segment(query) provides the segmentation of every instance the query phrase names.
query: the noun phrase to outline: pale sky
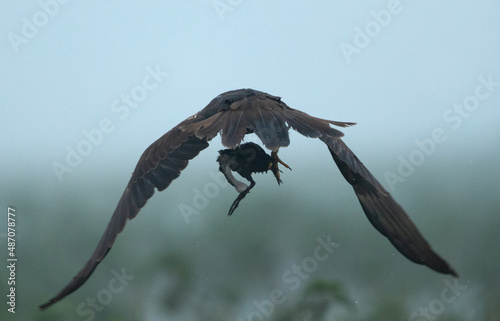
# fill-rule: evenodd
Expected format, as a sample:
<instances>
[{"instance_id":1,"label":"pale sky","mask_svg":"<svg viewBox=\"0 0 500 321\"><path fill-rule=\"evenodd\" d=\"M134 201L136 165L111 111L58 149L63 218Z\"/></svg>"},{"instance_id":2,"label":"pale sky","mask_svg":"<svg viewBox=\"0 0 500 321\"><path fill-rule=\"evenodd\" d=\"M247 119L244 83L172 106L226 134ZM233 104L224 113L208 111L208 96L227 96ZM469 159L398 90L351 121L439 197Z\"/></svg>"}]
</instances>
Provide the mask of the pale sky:
<instances>
[{"instance_id":1,"label":"pale sky","mask_svg":"<svg viewBox=\"0 0 500 321\"><path fill-rule=\"evenodd\" d=\"M320 118L359 123L343 130L346 143L405 208L431 200L437 209L443 197L460 211L456 218L454 209L447 207L445 213L412 213L412 217L428 225L425 235L443 235L438 220L450 218L454 227L435 246L459 245L447 254L461 269L489 262L477 248L487 249L492 239L467 240L471 230L481 234L498 236L498 215L489 209L498 207L498 180L500 97L500 2L492 0L466 1L413 1L409 0L345 1L184 0L180 1L88 1L41 0L35 1L9 1L0 11L0 85L1 107L0 204L4 210L9 205L19 208L21 244L27 252L25 267L34 268L37 285L51 284L61 271L53 268L54 276L40 276L37 271L53 265L38 247L57 233L59 253L73 252L73 248L64 248L67 239L77 243L90 230L74 225L88 220L98 230L97 218L107 221L143 150L182 120L204 108L219 93L248 86L280 97L290 106ZM287 173L281 197L300 192L298 181L307 188L318 188L316 182L335 172L340 183L341 178L325 146L318 140L305 139L294 133L289 147L280 151L280 157L295 169ZM173 220L181 220L176 203L191 201L193 188L210 180L208 173L217 171L216 154L221 145L218 137L193 163L186 180L156 204L172 215L149 216L154 223L135 226L146 230L170 226ZM314 206L330 206L329 199L336 204L348 194L358 219L363 215L349 185L342 181L342 188L317 193ZM75 201L74 213L61 213ZM279 206L301 207L300 200ZM248 198L247 209L254 205L256 198ZM0 237L6 237L4 225L0 224ZM189 228L202 227L201 218ZM423 196L409 193L419 187ZM24 284L30 284L30 276L23 275ZM185 224L174 233L186 233ZM481 205L488 210L476 214ZM93 246L97 237L84 245ZM228 188L223 197L232 197ZM109 205L109 213L99 212Z\"/></svg>"},{"instance_id":2,"label":"pale sky","mask_svg":"<svg viewBox=\"0 0 500 321\"><path fill-rule=\"evenodd\" d=\"M344 130L348 141L361 151L379 143L397 164L397 155L412 152L414 140L429 137L435 127L442 127L450 134L449 149L460 148L458 137L479 141L495 139L491 134L499 117L500 87L494 87L492 94L469 114L453 109L454 104L461 104L480 84L479 77L500 81L499 3L494 1L465 2L395 1L356 2L328 1L280 3L244 1L172 1L126 2L29 1L12 3L3 10L0 28L4 40L0 50L2 76L2 150L9 155L3 157L2 166L46 173L48 179L58 182L52 166L54 162L65 163L69 148L84 150L83 164L105 168L126 158L131 161L119 165L129 172L143 149L176 124L202 108L220 92L248 86L280 96L291 106L322 118L358 122L358 126ZM98 128L103 120L110 121L108 132L91 147L83 132ZM464 121L458 129L451 129L453 114ZM157 72L156 78L147 75L155 68ZM12 172L2 170L2 177Z\"/></svg>"}]
</instances>

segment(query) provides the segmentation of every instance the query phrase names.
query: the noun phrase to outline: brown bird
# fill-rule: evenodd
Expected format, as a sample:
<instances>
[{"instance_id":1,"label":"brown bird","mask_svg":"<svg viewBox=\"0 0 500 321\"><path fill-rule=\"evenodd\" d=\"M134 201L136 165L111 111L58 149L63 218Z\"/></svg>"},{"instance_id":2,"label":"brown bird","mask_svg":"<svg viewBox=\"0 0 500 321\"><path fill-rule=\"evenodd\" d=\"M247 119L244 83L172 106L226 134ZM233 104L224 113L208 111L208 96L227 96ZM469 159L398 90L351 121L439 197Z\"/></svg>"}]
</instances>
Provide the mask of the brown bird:
<instances>
[{"instance_id":1,"label":"brown bird","mask_svg":"<svg viewBox=\"0 0 500 321\"><path fill-rule=\"evenodd\" d=\"M341 139L344 133L330 126L348 127L356 123L333 121L314 117L288 106L278 97L252 89L240 89L223 93L212 100L204 109L183 121L161 137L146 149L140 158L130 180L96 249L84 267L62 291L39 308L44 309L59 301L83 285L110 250L117 236L124 228L126 221L134 218L152 195L155 188L159 191L166 189L170 184L199 152L209 146L208 142L220 133L222 144L228 148L219 152L219 169L240 194L229 209L230 216L255 183L251 177L251 173L272 171L278 182L281 183L279 164L289 168L278 156L278 149L289 145L289 127L307 137L318 138L326 144L330 153L345 179L351 184L367 217L373 226L383 235L407 258L415 263L425 265L438 272L457 276L456 272L437 254L431 248L403 209L381 185ZM270 156L258 145L253 143L241 144L245 135L255 133L266 148L272 152ZM235 179L231 171L236 171L250 182L250 187Z\"/></svg>"}]
</instances>

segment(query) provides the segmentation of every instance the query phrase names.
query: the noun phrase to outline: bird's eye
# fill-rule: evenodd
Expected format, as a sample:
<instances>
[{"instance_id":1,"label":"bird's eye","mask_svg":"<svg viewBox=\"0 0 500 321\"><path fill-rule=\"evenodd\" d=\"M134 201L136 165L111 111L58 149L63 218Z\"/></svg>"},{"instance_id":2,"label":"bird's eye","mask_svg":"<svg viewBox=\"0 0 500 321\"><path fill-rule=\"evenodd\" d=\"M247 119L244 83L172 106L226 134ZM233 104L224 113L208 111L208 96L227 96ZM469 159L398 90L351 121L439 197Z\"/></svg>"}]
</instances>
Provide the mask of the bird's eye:
<instances>
[{"instance_id":1,"label":"bird's eye","mask_svg":"<svg viewBox=\"0 0 500 321\"><path fill-rule=\"evenodd\" d=\"M232 102L228 99L225 99L224 102L224 104L228 104L228 105Z\"/></svg>"}]
</instances>

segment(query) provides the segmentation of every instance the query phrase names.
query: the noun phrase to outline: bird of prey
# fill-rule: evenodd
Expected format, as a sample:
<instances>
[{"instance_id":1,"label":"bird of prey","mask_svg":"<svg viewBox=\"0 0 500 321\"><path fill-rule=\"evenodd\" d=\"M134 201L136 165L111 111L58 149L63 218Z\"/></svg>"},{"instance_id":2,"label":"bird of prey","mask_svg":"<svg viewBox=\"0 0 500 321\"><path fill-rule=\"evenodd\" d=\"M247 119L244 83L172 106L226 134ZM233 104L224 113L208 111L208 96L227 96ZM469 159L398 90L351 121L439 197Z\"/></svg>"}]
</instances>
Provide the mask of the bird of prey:
<instances>
[{"instance_id":1,"label":"bird of prey","mask_svg":"<svg viewBox=\"0 0 500 321\"><path fill-rule=\"evenodd\" d=\"M226 149L219 151L219 169L240 194L229 209L230 216L240 202L255 184L251 173L272 171L279 184L281 182L279 165L289 168L278 156L279 147L288 147L290 142L289 133L290 128L307 137L320 139L327 147L334 161L344 177L353 188L362 208L372 225L383 235L407 258L415 263L425 265L438 272L457 276L456 272L439 255L435 253L402 208L382 186L341 139L343 133L331 126L343 127L352 126L356 123L333 121L315 117L290 107L278 97L252 89L240 89L223 93L214 98L205 108L180 123L148 147L141 156L109 223L93 254L84 267L61 292L39 308L44 309L59 301L83 285L110 250L117 236L124 228L127 221L135 218L139 211L153 194L155 188L159 191L166 189L170 184L199 152L208 147L211 140L219 134ZM270 156L256 143L242 143L245 135L255 133L266 149L272 151ZM250 182L249 186L238 180L232 175L233 170Z\"/></svg>"}]
</instances>

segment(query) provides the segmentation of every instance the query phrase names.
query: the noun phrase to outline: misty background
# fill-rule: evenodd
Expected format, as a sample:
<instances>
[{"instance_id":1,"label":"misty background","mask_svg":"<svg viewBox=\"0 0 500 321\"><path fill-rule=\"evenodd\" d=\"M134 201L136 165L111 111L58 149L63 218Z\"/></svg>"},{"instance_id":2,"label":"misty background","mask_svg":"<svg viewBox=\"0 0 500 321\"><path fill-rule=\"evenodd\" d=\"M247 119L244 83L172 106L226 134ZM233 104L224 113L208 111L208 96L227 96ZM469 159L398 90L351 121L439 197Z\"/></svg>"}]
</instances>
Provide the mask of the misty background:
<instances>
[{"instance_id":1,"label":"misty background","mask_svg":"<svg viewBox=\"0 0 500 321\"><path fill-rule=\"evenodd\" d=\"M498 121L500 117L499 3L487 0L470 3L446 1L377 1L365 2L327 1L272 3L257 0L109 2L41 0L7 4L0 14L1 97L0 250L7 266L7 206L16 209L16 314L9 313L7 304L1 303L1 320L471 320L499 320L499 298L500 186ZM143 150L171 128L200 109L221 92L249 87L281 97L289 106L321 118L359 123L343 130L346 143L408 213L429 243L461 276L455 280L408 261L368 222L351 188L341 176L324 144L292 132L290 147L280 149L280 157L293 168L282 173L283 184L278 187L272 174L254 175L257 185L229 219L226 214L237 193L233 188L217 181L217 152L222 146L217 136L165 191L155 194L119 237L109 254L82 288L44 312L36 308L59 292L85 264L97 244ZM336 244L323 262L313 258L319 238ZM8 295L8 268L1 268L1 295Z\"/></svg>"}]
</instances>

